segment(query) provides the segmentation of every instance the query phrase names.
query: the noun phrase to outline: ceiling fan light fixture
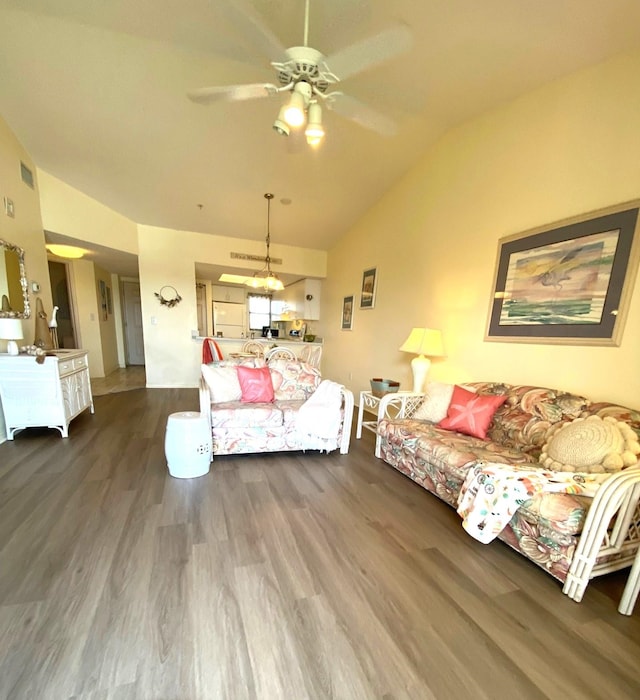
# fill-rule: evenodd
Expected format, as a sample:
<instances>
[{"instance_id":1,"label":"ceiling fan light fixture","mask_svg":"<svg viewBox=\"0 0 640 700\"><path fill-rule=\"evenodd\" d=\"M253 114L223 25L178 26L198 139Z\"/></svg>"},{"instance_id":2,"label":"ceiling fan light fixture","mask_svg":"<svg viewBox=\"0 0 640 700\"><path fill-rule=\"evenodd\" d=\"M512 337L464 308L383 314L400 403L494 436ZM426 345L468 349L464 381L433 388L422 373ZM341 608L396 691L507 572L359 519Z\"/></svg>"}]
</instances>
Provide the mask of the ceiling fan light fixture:
<instances>
[{"instance_id":1,"label":"ceiling fan light fixture","mask_svg":"<svg viewBox=\"0 0 640 700\"><path fill-rule=\"evenodd\" d=\"M290 130L289 126L285 120L285 112L287 108L286 106L282 106L275 121L274 120L273 128L278 134L285 137L289 136Z\"/></svg>"},{"instance_id":2,"label":"ceiling fan light fixture","mask_svg":"<svg viewBox=\"0 0 640 700\"><path fill-rule=\"evenodd\" d=\"M284 117L285 122L290 126L295 128L300 126L304 123L305 117L304 107L305 109L304 97L298 93L294 92L291 97L289 102L285 108Z\"/></svg>"},{"instance_id":3,"label":"ceiling fan light fixture","mask_svg":"<svg viewBox=\"0 0 640 700\"><path fill-rule=\"evenodd\" d=\"M300 81L294 86L289 103L285 106L284 119L289 126L294 127L301 127L305 120L305 111L311 97L311 86L306 81Z\"/></svg>"},{"instance_id":4,"label":"ceiling fan light fixture","mask_svg":"<svg viewBox=\"0 0 640 700\"><path fill-rule=\"evenodd\" d=\"M305 134L308 144L314 146L318 145L324 137L325 133L322 123L322 113L320 105L316 102L309 104L307 125L305 130Z\"/></svg>"}]
</instances>

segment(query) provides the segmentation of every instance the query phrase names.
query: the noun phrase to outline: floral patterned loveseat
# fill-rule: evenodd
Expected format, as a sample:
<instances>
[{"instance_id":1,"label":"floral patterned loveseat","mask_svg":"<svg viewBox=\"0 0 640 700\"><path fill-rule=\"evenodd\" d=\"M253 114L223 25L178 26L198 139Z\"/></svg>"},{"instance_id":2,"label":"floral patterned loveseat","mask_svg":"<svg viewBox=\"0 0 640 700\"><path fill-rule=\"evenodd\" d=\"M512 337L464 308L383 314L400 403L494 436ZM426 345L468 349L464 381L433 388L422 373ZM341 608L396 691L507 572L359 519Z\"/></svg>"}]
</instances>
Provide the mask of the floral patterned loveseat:
<instances>
[{"instance_id":1,"label":"floral patterned loveseat","mask_svg":"<svg viewBox=\"0 0 640 700\"><path fill-rule=\"evenodd\" d=\"M208 420L213 440L213 455L220 455L318 449L328 451L338 448L341 454L348 454L354 403L353 393L342 386L334 385L333 390L340 393L339 423L336 437L326 439L322 434L315 438L301 433L298 424L299 409L320 390L322 381L320 370L307 363L296 360L276 359L267 364L262 358L235 361L222 361L202 365L199 389L200 411ZM268 373L273 393L265 402L258 396L247 402L241 391L236 373L244 368L258 369Z\"/></svg>"},{"instance_id":2,"label":"floral patterned loveseat","mask_svg":"<svg viewBox=\"0 0 640 700\"><path fill-rule=\"evenodd\" d=\"M436 424L412 419L424 397L413 394L388 394L379 404L376 455L454 508L468 472L480 462L541 466L538 461L548 432L553 425L592 415L603 417L611 416L627 424L640 436L640 412L608 403L593 403L583 397L546 388L479 382L464 385L481 394L506 395L508 399L496 410L485 440L439 428ZM523 502L499 538L565 584L564 592L579 602L591 577L632 565L640 538L640 510L637 505L640 468L632 467L607 477L594 498L563 493L543 493ZM610 524L616 517L624 521L623 532L612 531ZM598 500L598 513L588 513ZM595 540L591 531L598 527L600 531ZM589 543L584 537L588 530L590 534Z\"/></svg>"}]
</instances>

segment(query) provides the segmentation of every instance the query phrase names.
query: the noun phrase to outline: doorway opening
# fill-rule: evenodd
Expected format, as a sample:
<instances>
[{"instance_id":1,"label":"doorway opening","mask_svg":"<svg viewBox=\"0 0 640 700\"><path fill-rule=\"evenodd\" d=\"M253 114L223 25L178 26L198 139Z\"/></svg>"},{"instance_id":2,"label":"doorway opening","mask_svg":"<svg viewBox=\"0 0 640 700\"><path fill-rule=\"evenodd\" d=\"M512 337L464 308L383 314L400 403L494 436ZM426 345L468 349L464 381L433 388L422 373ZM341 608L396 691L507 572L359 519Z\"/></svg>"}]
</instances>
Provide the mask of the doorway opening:
<instances>
[{"instance_id":1,"label":"doorway opening","mask_svg":"<svg viewBox=\"0 0 640 700\"><path fill-rule=\"evenodd\" d=\"M60 348L72 349L79 348L74 320L74 311L72 305L67 272L67 264L49 260L48 265L53 305L58 307L57 318L57 330L58 344Z\"/></svg>"},{"instance_id":2,"label":"doorway opening","mask_svg":"<svg viewBox=\"0 0 640 700\"><path fill-rule=\"evenodd\" d=\"M145 365L144 348L144 342L142 324L141 299L139 282L127 281L123 281L121 285L124 327L125 345L125 359L127 365Z\"/></svg>"}]
</instances>

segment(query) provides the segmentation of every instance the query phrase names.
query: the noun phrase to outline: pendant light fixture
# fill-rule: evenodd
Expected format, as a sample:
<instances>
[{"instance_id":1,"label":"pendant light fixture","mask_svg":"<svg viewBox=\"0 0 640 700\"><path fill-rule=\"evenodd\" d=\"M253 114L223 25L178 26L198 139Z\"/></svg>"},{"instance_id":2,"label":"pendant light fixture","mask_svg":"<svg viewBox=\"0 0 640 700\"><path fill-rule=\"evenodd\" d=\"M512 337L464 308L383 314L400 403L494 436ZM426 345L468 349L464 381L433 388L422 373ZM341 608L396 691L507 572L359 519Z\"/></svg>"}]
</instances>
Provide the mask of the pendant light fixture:
<instances>
[{"instance_id":1,"label":"pendant light fixture","mask_svg":"<svg viewBox=\"0 0 640 700\"><path fill-rule=\"evenodd\" d=\"M283 282L271 271L270 244L270 207L271 201L275 196L271 193L265 193L264 197L267 201L267 225L265 267L262 271L256 273L250 278L246 280L245 285L255 288L263 287L267 291L279 291L284 289Z\"/></svg>"}]
</instances>

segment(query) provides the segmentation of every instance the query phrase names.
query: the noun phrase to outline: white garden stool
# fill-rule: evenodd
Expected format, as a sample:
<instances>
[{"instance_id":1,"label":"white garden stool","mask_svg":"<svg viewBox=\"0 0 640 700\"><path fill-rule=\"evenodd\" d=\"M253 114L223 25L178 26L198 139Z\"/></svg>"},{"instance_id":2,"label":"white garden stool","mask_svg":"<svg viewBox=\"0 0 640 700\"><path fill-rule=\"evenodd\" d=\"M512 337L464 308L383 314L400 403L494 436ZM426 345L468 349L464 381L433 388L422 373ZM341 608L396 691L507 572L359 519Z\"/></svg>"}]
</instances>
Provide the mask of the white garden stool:
<instances>
[{"instance_id":1,"label":"white garden stool","mask_svg":"<svg viewBox=\"0 0 640 700\"><path fill-rule=\"evenodd\" d=\"M165 453L169 472L171 476L179 478L192 478L201 476L209 472L212 455L212 437L206 421L199 412L187 411L170 414L167 421L165 437Z\"/></svg>"}]
</instances>

